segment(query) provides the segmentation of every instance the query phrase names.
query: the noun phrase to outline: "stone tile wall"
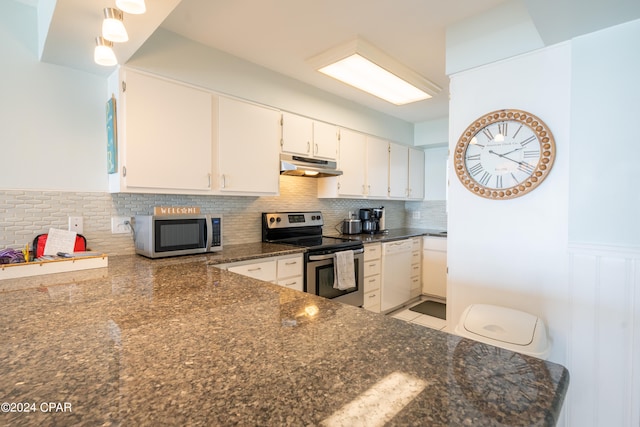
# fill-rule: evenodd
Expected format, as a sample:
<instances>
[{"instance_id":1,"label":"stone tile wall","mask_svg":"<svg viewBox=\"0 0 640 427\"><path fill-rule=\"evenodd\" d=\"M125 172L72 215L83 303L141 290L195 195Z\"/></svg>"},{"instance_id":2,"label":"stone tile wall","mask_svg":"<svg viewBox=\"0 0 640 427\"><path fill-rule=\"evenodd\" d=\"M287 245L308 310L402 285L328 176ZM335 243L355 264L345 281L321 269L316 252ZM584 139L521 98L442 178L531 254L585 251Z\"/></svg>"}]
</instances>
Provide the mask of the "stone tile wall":
<instances>
[{"instance_id":1,"label":"stone tile wall","mask_svg":"<svg viewBox=\"0 0 640 427\"><path fill-rule=\"evenodd\" d=\"M280 195L271 197L213 196L155 195L145 194L122 194L45 191L0 190L0 248L22 248L38 234L47 232L49 228L68 229L68 216L82 216L84 220L84 234L91 249L113 255L134 253L133 238L128 234L111 234L111 216L134 216L138 214L151 214L154 206L200 206L203 213L220 213L224 216L223 235L223 245L261 241L260 213L268 211L320 210L325 217L325 230L338 226L351 210L357 213L359 208L385 206L387 228L414 226L435 228L444 221L446 228L446 215L444 211L444 202L414 202L350 199L317 199L317 180L282 176L280 184ZM411 212L405 212L405 205L410 206L410 210L421 209L421 220L417 223L411 219Z\"/></svg>"}]
</instances>

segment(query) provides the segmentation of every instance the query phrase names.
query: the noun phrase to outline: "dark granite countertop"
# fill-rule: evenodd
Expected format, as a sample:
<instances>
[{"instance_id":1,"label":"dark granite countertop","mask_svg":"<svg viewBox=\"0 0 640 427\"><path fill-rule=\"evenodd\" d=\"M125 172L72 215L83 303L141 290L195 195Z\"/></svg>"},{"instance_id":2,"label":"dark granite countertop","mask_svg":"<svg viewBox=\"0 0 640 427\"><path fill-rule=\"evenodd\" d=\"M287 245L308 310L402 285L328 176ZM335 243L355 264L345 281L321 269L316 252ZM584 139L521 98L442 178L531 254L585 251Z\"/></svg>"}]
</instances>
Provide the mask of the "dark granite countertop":
<instances>
[{"instance_id":1,"label":"dark granite countertop","mask_svg":"<svg viewBox=\"0 0 640 427\"><path fill-rule=\"evenodd\" d=\"M332 234L332 236L346 238L353 240L359 240L365 243L381 242L406 239L407 238L423 236L447 237L447 230L424 229L418 228L396 228L394 229L390 229L383 233L379 233L373 234L365 233L353 235L349 235L337 233Z\"/></svg>"},{"instance_id":2,"label":"dark granite countertop","mask_svg":"<svg viewBox=\"0 0 640 427\"><path fill-rule=\"evenodd\" d=\"M0 425L203 425L354 425L356 419L371 426L375 417L391 425L483 425L555 425L569 382L568 370L557 364L525 356L424 327L220 270L211 265L217 255L154 260L136 256L111 257L99 278L87 270L69 279L61 274L56 285L0 292L0 394L3 402L14 403L0 414Z\"/></svg>"}]
</instances>

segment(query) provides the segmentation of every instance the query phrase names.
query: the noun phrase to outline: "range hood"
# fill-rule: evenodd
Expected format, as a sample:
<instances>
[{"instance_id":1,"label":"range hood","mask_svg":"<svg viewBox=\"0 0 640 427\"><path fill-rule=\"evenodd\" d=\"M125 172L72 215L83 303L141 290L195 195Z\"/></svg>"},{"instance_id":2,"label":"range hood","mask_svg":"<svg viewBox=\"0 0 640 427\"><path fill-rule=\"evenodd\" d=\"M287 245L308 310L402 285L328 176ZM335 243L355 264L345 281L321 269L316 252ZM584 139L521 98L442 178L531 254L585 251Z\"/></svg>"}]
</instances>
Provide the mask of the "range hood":
<instances>
[{"instance_id":1,"label":"range hood","mask_svg":"<svg viewBox=\"0 0 640 427\"><path fill-rule=\"evenodd\" d=\"M328 177L342 175L342 171L336 169L337 165L335 161L331 161L304 157L293 155L281 154L280 158L281 164L281 169L280 174L284 175L306 177L315 178Z\"/></svg>"}]
</instances>

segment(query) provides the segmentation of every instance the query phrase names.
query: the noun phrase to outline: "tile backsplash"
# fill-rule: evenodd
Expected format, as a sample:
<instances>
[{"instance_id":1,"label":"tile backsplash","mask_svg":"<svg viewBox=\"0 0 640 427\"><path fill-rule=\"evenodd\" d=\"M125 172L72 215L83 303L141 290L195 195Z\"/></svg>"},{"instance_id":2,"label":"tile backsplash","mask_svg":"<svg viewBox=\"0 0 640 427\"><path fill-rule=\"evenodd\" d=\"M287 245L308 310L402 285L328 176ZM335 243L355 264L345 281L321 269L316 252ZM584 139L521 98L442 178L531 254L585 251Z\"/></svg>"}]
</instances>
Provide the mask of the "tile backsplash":
<instances>
[{"instance_id":1,"label":"tile backsplash","mask_svg":"<svg viewBox=\"0 0 640 427\"><path fill-rule=\"evenodd\" d=\"M446 216L443 202L410 202L383 200L341 199L317 199L317 180L304 178L281 176L280 181L280 195L265 197L165 195L141 194L114 194L98 192L77 192L0 190L0 248L22 248L38 234L47 232L49 228L67 229L69 216L82 216L84 220L83 235L87 238L89 249L114 255L135 253L131 234L111 234L111 216L133 216L141 214L151 214L154 206L200 206L203 213L221 213L223 217L223 245L261 241L261 213L268 211L298 211L319 210L324 214L325 230L337 228L350 211L356 212L360 208L385 206L387 228L412 227L446 228ZM411 205L410 210L421 210L421 220L416 222L407 207Z\"/></svg>"}]
</instances>

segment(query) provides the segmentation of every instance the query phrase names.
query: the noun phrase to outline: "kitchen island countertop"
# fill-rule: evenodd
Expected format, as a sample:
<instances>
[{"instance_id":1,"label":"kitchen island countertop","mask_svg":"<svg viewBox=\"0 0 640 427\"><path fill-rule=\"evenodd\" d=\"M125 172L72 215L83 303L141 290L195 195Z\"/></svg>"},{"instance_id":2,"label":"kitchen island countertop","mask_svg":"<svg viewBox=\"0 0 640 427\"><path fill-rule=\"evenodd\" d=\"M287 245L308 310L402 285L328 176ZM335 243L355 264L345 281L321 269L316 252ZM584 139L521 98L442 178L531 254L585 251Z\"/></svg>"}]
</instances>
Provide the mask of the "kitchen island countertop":
<instances>
[{"instance_id":1,"label":"kitchen island countertop","mask_svg":"<svg viewBox=\"0 0 640 427\"><path fill-rule=\"evenodd\" d=\"M447 237L447 231L445 230L414 228L406 228L395 228L386 230L384 233L378 233L370 234L372 233L351 234L353 235L335 233L330 236L345 238L352 240L358 240L367 243L381 242L406 239L408 238L426 236Z\"/></svg>"},{"instance_id":2,"label":"kitchen island countertop","mask_svg":"<svg viewBox=\"0 0 640 427\"><path fill-rule=\"evenodd\" d=\"M403 321L214 268L216 254L160 260L149 260L139 256L112 256L103 277L79 276L54 284L0 293L0 396L12 405L0 414L2 425L225 425L353 425L357 421L374 426L374 417L389 425L555 425L569 382L569 372L561 365L525 356Z\"/></svg>"}]
</instances>

